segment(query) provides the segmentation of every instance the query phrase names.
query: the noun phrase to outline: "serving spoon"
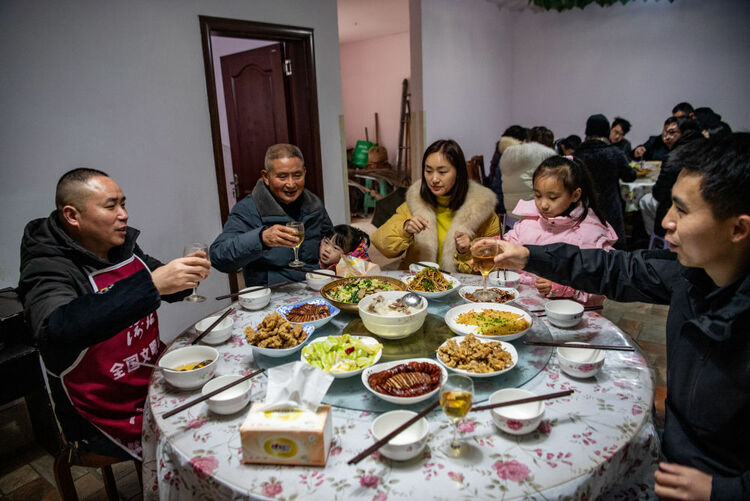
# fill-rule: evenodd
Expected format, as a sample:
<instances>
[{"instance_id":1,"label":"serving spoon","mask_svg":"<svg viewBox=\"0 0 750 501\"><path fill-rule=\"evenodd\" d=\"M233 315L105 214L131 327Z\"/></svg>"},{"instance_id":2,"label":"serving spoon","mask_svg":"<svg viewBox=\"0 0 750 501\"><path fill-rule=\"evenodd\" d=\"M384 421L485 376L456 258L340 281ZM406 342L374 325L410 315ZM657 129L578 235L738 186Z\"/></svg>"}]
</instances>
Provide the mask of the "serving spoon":
<instances>
[{"instance_id":1,"label":"serving spoon","mask_svg":"<svg viewBox=\"0 0 750 501\"><path fill-rule=\"evenodd\" d=\"M418 307L421 303L421 297L417 294L413 292L409 292L401 298L404 303L408 306L413 307Z\"/></svg>"}]
</instances>

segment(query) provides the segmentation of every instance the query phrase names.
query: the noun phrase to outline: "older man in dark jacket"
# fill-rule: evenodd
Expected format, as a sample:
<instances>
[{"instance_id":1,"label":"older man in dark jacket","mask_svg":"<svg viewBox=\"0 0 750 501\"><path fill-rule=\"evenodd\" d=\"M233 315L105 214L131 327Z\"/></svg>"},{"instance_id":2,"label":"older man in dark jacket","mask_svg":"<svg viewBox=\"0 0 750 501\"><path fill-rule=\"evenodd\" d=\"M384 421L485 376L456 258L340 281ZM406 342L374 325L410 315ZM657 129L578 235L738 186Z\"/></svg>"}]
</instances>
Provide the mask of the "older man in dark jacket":
<instances>
[{"instance_id":1,"label":"older man in dark jacket","mask_svg":"<svg viewBox=\"0 0 750 501\"><path fill-rule=\"evenodd\" d=\"M609 144L610 125L605 115L598 114L590 116L586 124L586 139L573 154L582 160L589 169L599 195L600 206L604 212L607 220L614 229L618 236L617 248L626 248L626 240L623 211L623 202L620 195L620 189L618 179L625 181L632 181L636 179L637 175L634 169L630 166L627 158L621 150Z\"/></svg>"},{"instance_id":2,"label":"older man in dark jacket","mask_svg":"<svg viewBox=\"0 0 750 501\"><path fill-rule=\"evenodd\" d=\"M670 250L625 252L619 251L582 250L566 244L522 247L506 242L496 261L501 268L526 269L557 282L593 293L604 294L618 301L644 301L670 305L667 323L667 399L662 451L666 459L655 474L655 493L662 498L729 501L750 499L750 434L746 430L750 413L750 339L750 200L746 195L750 190L750 134L740 133L692 144L682 150L679 160L683 168L672 191L673 204L663 221Z\"/></svg>"},{"instance_id":3,"label":"older man in dark jacket","mask_svg":"<svg viewBox=\"0 0 750 501\"><path fill-rule=\"evenodd\" d=\"M304 280L304 272L288 267L294 256L292 249L299 245L299 258L308 265L317 266L321 239L332 232L332 223L320 199L305 188L305 168L302 153L296 146L288 144L276 144L268 149L265 158L265 168L252 193L236 204L232 210L222 232L210 246L211 264L221 271L229 273L242 268L246 285L264 285L286 280ZM304 226L304 239L300 245L297 230L286 225L293 221L302 222Z\"/></svg>"}]
</instances>

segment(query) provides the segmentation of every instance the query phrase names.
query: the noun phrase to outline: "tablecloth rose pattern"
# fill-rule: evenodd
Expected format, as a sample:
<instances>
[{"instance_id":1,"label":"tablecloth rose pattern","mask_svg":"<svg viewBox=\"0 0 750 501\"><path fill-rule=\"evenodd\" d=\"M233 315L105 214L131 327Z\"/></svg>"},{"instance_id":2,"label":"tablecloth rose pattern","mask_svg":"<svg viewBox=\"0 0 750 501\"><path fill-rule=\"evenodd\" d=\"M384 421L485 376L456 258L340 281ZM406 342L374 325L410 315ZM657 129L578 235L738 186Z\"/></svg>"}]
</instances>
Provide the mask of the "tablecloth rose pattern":
<instances>
[{"instance_id":1,"label":"tablecloth rose pattern","mask_svg":"<svg viewBox=\"0 0 750 501\"><path fill-rule=\"evenodd\" d=\"M333 439L326 467L312 467L242 464L239 430L248 409L230 417L212 414L203 403L165 420L158 417L166 411L198 395L199 391L180 392L168 386L158 373L153 376L144 428L144 487L146 499L178 500L195 499L361 499L382 501L397 499L594 499L600 495L610 499L652 499L653 475L658 455L658 443L650 420L653 390L652 375L645 359L638 353L608 351L603 369L595 378L574 379L561 372L554 354L548 365L523 388L539 394L571 388L575 392L568 397L545 402L545 416L537 431L521 436L508 435L494 427L489 411L471 412L459 426L460 439L467 445L468 455L457 459L447 452L451 434L449 422L439 410L428 415L431 436L423 456L407 462L390 461L377 452L353 466L345 462L373 442L369 429L375 413L336 408L333 414ZM243 339L242 330L259 312L234 312L235 328L231 341L218 347L222 355L216 375L252 371L252 356ZM626 336L607 320L594 312L585 312L583 321L576 329L549 328L555 340L578 340L617 344L630 342ZM265 314L280 305L295 302L316 294L297 284L275 292ZM545 302L532 288L521 287L521 305L534 310ZM265 392L265 378L253 382L252 400L261 399ZM195 334L189 329L173 346L186 344ZM459 276L465 285L479 284L479 276ZM458 295L447 300L460 305Z\"/></svg>"}]
</instances>

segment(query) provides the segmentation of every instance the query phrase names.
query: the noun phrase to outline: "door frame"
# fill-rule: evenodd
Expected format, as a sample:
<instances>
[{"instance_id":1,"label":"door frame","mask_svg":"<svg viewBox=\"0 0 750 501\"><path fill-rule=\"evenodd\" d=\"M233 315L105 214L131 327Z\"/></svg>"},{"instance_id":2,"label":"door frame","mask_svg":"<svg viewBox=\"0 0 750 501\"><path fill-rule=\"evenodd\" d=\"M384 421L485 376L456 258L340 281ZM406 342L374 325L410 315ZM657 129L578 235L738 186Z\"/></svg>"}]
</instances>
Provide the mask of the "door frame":
<instances>
[{"instance_id":1,"label":"door frame","mask_svg":"<svg viewBox=\"0 0 750 501\"><path fill-rule=\"evenodd\" d=\"M213 63L211 35L238 38L258 39L281 42L290 41L301 42L304 48L311 98L309 127L312 137L312 147L316 165L322 167L316 78L315 67L313 30L308 28L215 17L199 16L207 91L215 168L222 226L226 221L229 214L228 200L226 192L227 181L224 171L224 157L222 147L216 88L216 72ZM320 185L322 188L322 172L311 172L309 168L307 174L320 176ZM287 110L292 105L287 98ZM286 78L285 85L290 85Z\"/></svg>"}]
</instances>

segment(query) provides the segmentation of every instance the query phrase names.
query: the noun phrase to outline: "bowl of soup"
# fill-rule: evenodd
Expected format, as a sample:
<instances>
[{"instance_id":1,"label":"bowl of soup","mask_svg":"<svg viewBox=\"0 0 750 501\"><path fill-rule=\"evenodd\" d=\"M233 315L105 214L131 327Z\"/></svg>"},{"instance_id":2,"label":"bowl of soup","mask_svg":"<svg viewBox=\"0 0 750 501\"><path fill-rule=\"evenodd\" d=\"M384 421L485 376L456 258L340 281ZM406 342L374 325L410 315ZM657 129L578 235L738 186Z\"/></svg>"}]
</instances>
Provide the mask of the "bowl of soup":
<instances>
[{"instance_id":1,"label":"bowl of soup","mask_svg":"<svg viewBox=\"0 0 750 501\"><path fill-rule=\"evenodd\" d=\"M366 329L380 337L387 339L400 339L408 336L422 327L427 314L427 300L423 298L417 306L406 306L401 299L408 293L403 291L389 291L376 293L366 297L359 302L359 314Z\"/></svg>"},{"instance_id":2,"label":"bowl of soup","mask_svg":"<svg viewBox=\"0 0 750 501\"><path fill-rule=\"evenodd\" d=\"M164 378L168 383L176 388L186 390L200 388L214 376L220 352L210 346L200 345L189 345L169 351L160 358L157 365L162 371Z\"/></svg>"}]
</instances>

